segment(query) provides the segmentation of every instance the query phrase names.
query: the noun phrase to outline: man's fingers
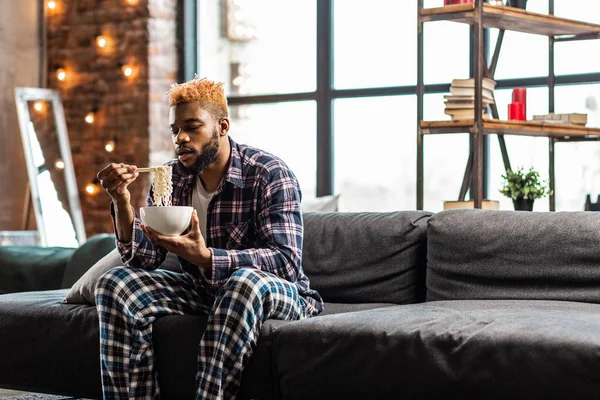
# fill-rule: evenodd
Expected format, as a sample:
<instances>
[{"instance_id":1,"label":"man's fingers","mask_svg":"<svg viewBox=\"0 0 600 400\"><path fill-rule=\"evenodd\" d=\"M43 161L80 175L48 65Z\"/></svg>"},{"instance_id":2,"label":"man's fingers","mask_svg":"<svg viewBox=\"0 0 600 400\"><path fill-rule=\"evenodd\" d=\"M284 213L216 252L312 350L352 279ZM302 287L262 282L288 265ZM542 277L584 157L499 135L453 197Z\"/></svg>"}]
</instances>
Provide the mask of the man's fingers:
<instances>
[{"instance_id":1,"label":"man's fingers","mask_svg":"<svg viewBox=\"0 0 600 400\"><path fill-rule=\"evenodd\" d=\"M110 193L111 193L119 189L119 188L123 189L127 188L127 186L135 180L139 174L127 174L128 178L124 180L117 180L110 183L105 186L105 189Z\"/></svg>"},{"instance_id":2,"label":"man's fingers","mask_svg":"<svg viewBox=\"0 0 600 400\"><path fill-rule=\"evenodd\" d=\"M194 209L192 213L191 224L191 230L195 232L200 232L199 221L199 219L197 215L197 211Z\"/></svg>"}]
</instances>

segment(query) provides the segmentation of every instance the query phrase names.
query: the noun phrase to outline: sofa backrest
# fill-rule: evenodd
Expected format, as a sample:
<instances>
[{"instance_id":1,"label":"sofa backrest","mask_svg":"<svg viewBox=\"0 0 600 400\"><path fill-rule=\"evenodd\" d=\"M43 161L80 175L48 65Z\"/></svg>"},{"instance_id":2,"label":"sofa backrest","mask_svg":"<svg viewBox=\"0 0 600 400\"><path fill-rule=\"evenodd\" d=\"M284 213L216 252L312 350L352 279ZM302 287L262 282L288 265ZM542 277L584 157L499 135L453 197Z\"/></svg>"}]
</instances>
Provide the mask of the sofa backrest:
<instances>
[{"instance_id":1,"label":"sofa backrest","mask_svg":"<svg viewBox=\"0 0 600 400\"><path fill-rule=\"evenodd\" d=\"M448 210L436 214L428 220L427 246L428 250L427 289L427 300L482 299L531 299L577 301L600 303L600 213L588 212L534 212L479 210Z\"/></svg>"},{"instance_id":2,"label":"sofa backrest","mask_svg":"<svg viewBox=\"0 0 600 400\"><path fill-rule=\"evenodd\" d=\"M424 284L426 263L426 233L427 221L431 213L423 211L398 211L394 212L304 212L303 270L310 279L311 287L317 290L326 302L350 303L371 303L380 302L402 304L409 304L425 300Z\"/></svg>"},{"instance_id":3,"label":"sofa backrest","mask_svg":"<svg viewBox=\"0 0 600 400\"><path fill-rule=\"evenodd\" d=\"M28 291L48 290L58 288L60 284L65 268L75 249L63 247L47 247L10 245L12 246L0 246L0 294Z\"/></svg>"}]
</instances>

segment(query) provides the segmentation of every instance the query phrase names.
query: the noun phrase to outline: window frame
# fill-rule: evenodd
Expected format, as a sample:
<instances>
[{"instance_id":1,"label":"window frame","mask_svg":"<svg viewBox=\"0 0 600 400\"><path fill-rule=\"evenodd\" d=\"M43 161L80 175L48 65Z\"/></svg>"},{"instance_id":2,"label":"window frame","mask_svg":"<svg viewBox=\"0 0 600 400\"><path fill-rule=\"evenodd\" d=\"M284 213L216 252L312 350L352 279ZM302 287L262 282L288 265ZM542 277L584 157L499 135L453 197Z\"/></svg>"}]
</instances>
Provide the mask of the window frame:
<instances>
[{"instance_id":1,"label":"window frame","mask_svg":"<svg viewBox=\"0 0 600 400\"><path fill-rule=\"evenodd\" d=\"M334 76L333 37L333 0L318 0L316 9L317 17L317 63L317 82L316 91L278 94L228 96L228 103L233 106L311 100L316 102L317 165L316 167L317 179L316 197L334 194L334 147L333 104L335 99L406 95L417 95L417 85L340 89L333 88ZM178 16L179 70L178 77L180 81L192 79L198 67L198 23L197 0L178 0ZM550 91L549 98L549 108L553 109L555 91L549 88L565 85L592 84L600 83L600 73L586 73L563 75L554 75L554 51L550 43L548 60L549 66L549 76L502 79L497 80L496 88L501 89L520 87L530 88L537 87L548 87ZM450 82L441 84L423 84L424 94L445 93L449 92ZM488 197L488 185L489 157L485 157L483 191L484 198ZM490 49L489 34L486 28L485 35L486 49ZM549 0L549 13L554 13L553 0ZM485 148L489 143L489 137L486 138ZM473 53L471 49L471 67Z\"/></svg>"}]
</instances>

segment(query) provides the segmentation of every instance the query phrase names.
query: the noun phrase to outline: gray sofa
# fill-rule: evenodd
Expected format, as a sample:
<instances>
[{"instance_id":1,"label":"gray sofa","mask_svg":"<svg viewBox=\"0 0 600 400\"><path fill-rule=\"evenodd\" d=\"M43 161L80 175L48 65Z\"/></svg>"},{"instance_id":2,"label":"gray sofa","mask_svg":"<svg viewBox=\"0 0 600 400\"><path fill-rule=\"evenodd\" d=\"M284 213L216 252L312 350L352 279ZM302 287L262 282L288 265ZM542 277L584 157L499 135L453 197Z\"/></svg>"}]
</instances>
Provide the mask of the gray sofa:
<instances>
[{"instance_id":1,"label":"gray sofa","mask_svg":"<svg viewBox=\"0 0 600 400\"><path fill-rule=\"evenodd\" d=\"M599 398L600 386L600 214L591 212L546 213L474 210L450 210L434 214L421 211L402 211L386 213L305 213L303 268L326 302L326 311L318 317L296 322L267 321L263 328L257 350L245 371L239 399L378 399L455 397L460 398ZM15 286L20 292L0 295L0 387L100 398L97 318L93 306L60 304L70 284L115 244L109 234L77 250L0 248L0 292L14 291L3 283L29 279L29 287ZM159 319L154 323L154 339L162 394L167 399L194 398L196 347L207 320L197 316L172 316ZM46 277L15 279L17 266L25 274ZM21 255L14 263L15 251Z\"/></svg>"}]
</instances>

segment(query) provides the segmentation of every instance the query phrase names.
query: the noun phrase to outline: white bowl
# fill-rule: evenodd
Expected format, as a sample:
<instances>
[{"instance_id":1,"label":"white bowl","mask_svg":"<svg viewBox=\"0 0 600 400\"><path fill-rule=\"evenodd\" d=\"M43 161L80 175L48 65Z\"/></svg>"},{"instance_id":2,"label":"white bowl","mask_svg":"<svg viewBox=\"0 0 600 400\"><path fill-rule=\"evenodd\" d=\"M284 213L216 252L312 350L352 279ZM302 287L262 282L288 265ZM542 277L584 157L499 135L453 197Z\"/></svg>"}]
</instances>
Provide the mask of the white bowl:
<instances>
[{"instance_id":1,"label":"white bowl","mask_svg":"<svg viewBox=\"0 0 600 400\"><path fill-rule=\"evenodd\" d=\"M140 215L142 223L150 227L161 234L168 236L179 236L190 225L193 207L187 206L149 206L140 208Z\"/></svg>"}]
</instances>

